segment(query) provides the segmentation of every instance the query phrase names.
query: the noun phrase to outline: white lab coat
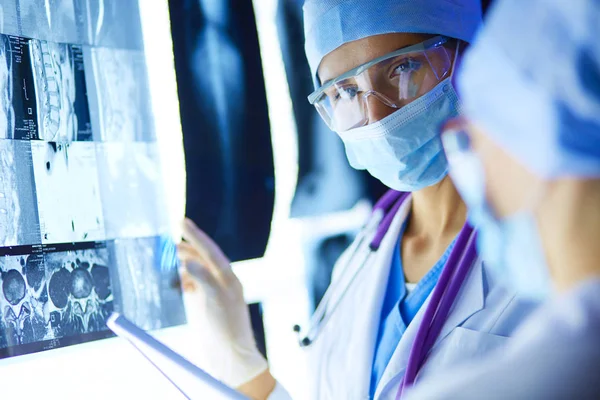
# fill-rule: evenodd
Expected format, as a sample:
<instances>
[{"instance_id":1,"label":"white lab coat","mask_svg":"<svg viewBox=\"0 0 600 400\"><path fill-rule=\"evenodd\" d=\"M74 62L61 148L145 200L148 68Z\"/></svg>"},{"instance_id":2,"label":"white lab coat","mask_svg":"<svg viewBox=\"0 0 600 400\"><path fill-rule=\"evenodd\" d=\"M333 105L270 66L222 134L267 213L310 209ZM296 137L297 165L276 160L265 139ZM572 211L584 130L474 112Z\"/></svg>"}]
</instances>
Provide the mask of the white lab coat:
<instances>
[{"instance_id":1,"label":"white lab coat","mask_svg":"<svg viewBox=\"0 0 600 400\"><path fill-rule=\"evenodd\" d=\"M364 258L376 229L371 229L358 254L354 255L352 263L346 264L357 245L356 241L340 258L334 269L331 288L332 298L329 304L335 304L344 287L347 292L316 339L307 349L311 392L310 399L368 399L375 343L379 325L380 313L385 293L394 248L398 245L399 231L410 210L411 201L405 201L393 221L372 261L362 269L348 288L346 283L354 273ZM452 368L467 360L477 358L493 349L502 347L518 325L535 307L534 303L520 301L511 293L502 288L489 275L479 259L469 273L447 321L424 366L417 377L417 381L433 372ZM411 347L429 298L407 329L399 343L380 381L375 394L375 399L394 399L406 367ZM269 400L284 399L279 387Z\"/></svg>"},{"instance_id":2,"label":"white lab coat","mask_svg":"<svg viewBox=\"0 0 600 400\"><path fill-rule=\"evenodd\" d=\"M483 362L468 364L457 370L429 377L418 384L408 393L407 400L434 399L509 399L513 400L546 399L600 399L600 278L585 283L544 306L523 324L506 350L501 353L489 355Z\"/></svg>"}]
</instances>

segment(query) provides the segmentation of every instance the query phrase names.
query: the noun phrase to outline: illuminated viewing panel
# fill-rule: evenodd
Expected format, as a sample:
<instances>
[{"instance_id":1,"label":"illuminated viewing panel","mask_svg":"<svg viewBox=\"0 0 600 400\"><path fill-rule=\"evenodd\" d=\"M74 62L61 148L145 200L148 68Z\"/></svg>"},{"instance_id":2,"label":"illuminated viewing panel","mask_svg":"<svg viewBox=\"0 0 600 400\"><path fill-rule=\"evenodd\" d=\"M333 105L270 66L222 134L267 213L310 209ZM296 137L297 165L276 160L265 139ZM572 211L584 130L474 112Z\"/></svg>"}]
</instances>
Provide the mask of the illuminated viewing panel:
<instances>
[{"instance_id":1,"label":"illuminated viewing panel","mask_svg":"<svg viewBox=\"0 0 600 400\"><path fill-rule=\"evenodd\" d=\"M0 274L0 359L111 337L105 321L113 311L119 312L144 329L157 329L184 324L186 319L179 281L176 251L172 240L160 150L155 129L139 13L136 1L107 2L12 0L3 3L2 15L10 20L2 26L0 34Z\"/></svg>"}]
</instances>

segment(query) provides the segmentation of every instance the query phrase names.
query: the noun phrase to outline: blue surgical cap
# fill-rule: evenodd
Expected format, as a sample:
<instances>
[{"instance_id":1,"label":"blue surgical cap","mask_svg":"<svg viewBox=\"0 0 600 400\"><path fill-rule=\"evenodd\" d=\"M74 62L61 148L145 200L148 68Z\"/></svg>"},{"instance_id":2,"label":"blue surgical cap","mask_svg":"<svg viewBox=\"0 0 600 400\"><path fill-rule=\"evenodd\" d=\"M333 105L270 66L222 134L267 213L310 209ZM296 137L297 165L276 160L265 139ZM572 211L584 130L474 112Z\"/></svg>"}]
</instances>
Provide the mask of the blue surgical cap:
<instances>
[{"instance_id":1,"label":"blue surgical cap","mask_svg":"<svg viewBox=\"0 0 600 400\"><path fill-rule=\"evenodd\" d=\"M417 33L443 35L469 42L481 21L482 15L480 0L306 0L304 8L305 49L316 89L319 85L317 70L324 56L346 43L375 35L391 33Z\"/></svg>"},{"instance_id":2,"label":"blue surgical cap","mask_svg":"<svg viewBox=\"0 0 600 400\"><path fill-rule=\"evenodd\" d=\"M482 126L489 137L534 173L547 179L563 176L584 177L600 177L600 1L596 0L499 0L463 61L458 77L458 86L466 115Z\"/></svg>"}]
</instances>

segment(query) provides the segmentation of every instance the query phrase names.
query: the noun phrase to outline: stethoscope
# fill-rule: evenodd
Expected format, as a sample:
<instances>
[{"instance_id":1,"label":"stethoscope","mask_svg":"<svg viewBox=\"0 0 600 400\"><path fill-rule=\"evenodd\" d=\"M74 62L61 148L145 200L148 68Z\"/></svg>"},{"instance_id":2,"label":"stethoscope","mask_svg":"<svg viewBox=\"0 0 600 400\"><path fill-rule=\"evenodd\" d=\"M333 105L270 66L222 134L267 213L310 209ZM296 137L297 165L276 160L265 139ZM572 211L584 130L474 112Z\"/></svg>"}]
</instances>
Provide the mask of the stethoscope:
<instances>
[{"instance_id":1,"label":"stethoscope","mask_svg":"<svg viewBox=\"0 0 600 400\"><path fill-rule=\"evenodd\" d=\"M344 271L352 264L354 259L363 246L368 237L375 228L375 233L369 245L368 251L348 281L342 288L331 286L326 292L309 321L308 329L303 333L299 325L294 325L294 331L299 334L299 343L300 347L308 347L313 343L324 328L352 285L361 272L378 250L397 212L402 204L409 194L390 190L375 204L372 216L364 227L357 236L350 255L344 265L340 266ZM341 292L334 304L331 304L333 295L338 293L341 288Z\"/></svg>"},{"instance_id":2,"label":"stethoscope","mask_svg":"<svg viewBox=\"0 0 600 400\"><path fill-rule=\"evenodd\" d=\"M411 349L405 374L399 388L396 399L401 397L403 389L413 384L420 369L440 333L463 283L478 257L476 251L476 233L471 226L467 223L461 230L436 286L433 291ZM396 214L404 202L409 197L409 193L390 190L375 204L372 216L356 238L355 245L342 268L346 270L362 247L367 238L375 230L373 237L370 242L368 251L350 278L342 288L332 287L328 290L310 319L309 326L304 336L298 324L293 328L299 335L299 346L304 347L310 346L317 338L327 324L360 272L376 253L389 229ZM334 304L330 304L333 294L341 291Z\"/></svg>"}]
</instances>

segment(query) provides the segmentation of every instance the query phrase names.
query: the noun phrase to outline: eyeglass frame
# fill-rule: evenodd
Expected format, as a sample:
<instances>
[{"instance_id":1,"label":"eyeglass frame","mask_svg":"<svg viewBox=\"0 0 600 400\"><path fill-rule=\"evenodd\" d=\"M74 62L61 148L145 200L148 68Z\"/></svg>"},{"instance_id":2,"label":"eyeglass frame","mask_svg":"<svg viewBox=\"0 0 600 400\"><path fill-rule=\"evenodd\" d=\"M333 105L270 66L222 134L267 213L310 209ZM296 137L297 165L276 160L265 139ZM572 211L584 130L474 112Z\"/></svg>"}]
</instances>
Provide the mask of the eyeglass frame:
<instances>
[{"instance_id":1,"label":"eyeglass frame","mask_svg":"<svg viewBox=\"0 0 600 400\"><path fill-rule=\"evenodd\" d=\"M424 51L444 45L453 39L445 36L439 35L417 44L402 48L372 60L368 62L350 70L334 79L329 81L324 85L309 95L308 100L311 105L315 105L315 103L324 92L331 87L341 81L360 75L369 68L378 63L398 56L419 51Z\"/></svg>"}]
</instances>

